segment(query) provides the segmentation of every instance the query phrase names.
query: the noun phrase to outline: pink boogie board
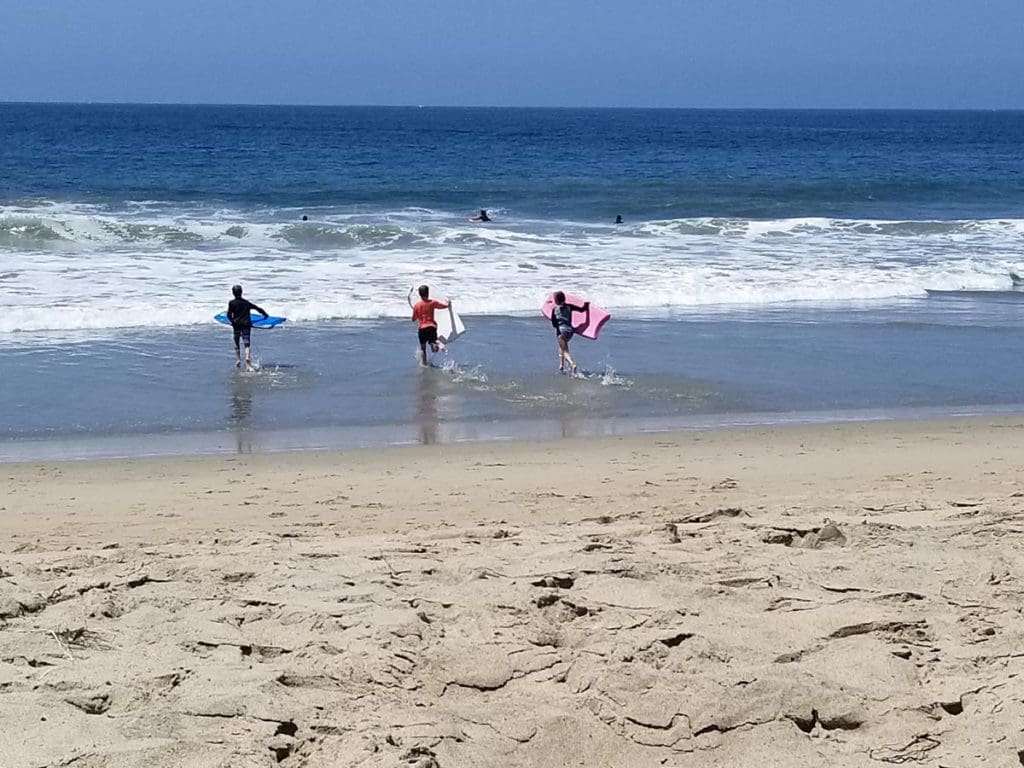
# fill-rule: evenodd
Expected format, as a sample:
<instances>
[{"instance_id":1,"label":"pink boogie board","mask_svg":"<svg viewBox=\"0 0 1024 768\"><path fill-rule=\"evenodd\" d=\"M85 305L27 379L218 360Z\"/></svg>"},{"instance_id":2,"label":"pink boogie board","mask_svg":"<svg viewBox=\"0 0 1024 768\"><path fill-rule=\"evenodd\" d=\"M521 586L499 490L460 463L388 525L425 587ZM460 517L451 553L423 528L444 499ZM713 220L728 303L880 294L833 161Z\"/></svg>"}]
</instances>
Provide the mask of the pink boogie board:
<instances>
[{"instance_id":1,"label":"pink boogie board","mask_svg":"<svg viewBox=\"0 0 1024 768\"><path fill-rule=\"evenodd\" d=\"M585 339L596 340L604 324L611 318L611 314L591 303L588 312L583 313L574 311L572 317L572 324L574 332ZM555 304L553 295L549 295L541 308L542 314L550 320ZM586 300L576 296L566 294L566 302L578 306L582 306Z\"/></svg>"}]
</instances>

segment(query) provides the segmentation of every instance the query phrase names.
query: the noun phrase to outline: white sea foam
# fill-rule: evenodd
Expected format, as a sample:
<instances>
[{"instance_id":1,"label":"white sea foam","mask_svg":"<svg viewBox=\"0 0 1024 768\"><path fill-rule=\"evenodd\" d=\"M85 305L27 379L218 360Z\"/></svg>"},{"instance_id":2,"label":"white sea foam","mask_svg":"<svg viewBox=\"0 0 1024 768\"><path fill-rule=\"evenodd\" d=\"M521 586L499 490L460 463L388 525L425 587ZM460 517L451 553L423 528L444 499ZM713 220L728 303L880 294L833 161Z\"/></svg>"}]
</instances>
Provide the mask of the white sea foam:
<instances>
[{"instance_id":1,"label":"white sea foam","mask_svg":"<svg viewBox=\"0 0 1024 768\"><path fill-rule=\"evenodd\" d=\"M760 305L796 301L843 302L922 295L924 288L1008 288L1007 271L1022 268L1018 258L1024 220L883 221L810 218L771 220L708 218L660 221L620 227L572 222L500 220L489 226L471 225L464 216L416 208L377 214L329 209L312 210L306 223L295 210L241 211L139 200L117 210L92 205L45 203L0 207L0 333L188 325L208 322L225 305L229 286L242 281L252 299L297 323L342 318L405 317L408 286L427 281L437 296L451 295L465 314L533 313L550 290L560 287L586 296L620 314L727 305Z\"/></svg>"}]
</instances>

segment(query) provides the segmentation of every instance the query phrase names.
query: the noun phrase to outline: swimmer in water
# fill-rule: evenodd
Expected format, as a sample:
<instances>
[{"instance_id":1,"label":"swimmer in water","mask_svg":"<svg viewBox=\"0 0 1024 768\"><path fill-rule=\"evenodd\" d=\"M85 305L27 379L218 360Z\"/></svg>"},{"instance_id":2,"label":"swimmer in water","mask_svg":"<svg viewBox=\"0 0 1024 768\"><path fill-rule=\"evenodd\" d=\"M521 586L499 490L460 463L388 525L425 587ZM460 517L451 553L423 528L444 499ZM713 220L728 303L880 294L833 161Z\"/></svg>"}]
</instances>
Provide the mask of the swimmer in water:
<instances>
[{"instance_id":1,"label":"swimmer in water","mask_svg":"<svg viewBox=\"0 0 1024 768\"><path fill-rule=\"evenodd\" d=\"M475 216L470 218L469 221L474 222L487 223L491 221L486 209L480 209L479 214Z\"/></svg>"}]
</instances>

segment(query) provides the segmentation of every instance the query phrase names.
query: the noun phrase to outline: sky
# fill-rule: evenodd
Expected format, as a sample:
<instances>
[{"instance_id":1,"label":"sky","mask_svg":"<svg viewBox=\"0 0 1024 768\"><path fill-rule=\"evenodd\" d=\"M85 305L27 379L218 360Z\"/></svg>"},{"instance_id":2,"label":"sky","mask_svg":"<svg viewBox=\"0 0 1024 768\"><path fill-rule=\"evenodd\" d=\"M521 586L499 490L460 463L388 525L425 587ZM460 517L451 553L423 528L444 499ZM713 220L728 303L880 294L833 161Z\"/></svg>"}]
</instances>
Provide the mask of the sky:
<instances>
[{"instance_id":1,"label":"sky","mask_svg":"<svg viewBox=\"0 0 1024 768\"><path fill-rule=\"evenodd\" d=\"M0 101L515 106L1024 109L1024 0L497 0L475 3L428 0L0 0Z\"/></svg>"}]
</instances>

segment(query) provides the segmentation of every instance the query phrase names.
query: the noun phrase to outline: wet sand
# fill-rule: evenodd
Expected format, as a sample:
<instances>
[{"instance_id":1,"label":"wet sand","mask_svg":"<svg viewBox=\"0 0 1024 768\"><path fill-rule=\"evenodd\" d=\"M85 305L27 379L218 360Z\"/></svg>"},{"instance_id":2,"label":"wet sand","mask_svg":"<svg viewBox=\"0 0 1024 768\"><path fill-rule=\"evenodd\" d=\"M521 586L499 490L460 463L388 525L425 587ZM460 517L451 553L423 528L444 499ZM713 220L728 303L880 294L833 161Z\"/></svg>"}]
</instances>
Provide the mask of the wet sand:
<instances>
[{"instance_id":1,"label":"wet sand","mask_svg":"<svg viewBox=\"0 0 1024 768\"><path fill-rule=\"evenodd\" d=\"M728 430L573 441L466 444L350 452L2 465L0 593L0 764L4 766L438 766L838 766L1021 764L1024 745L1024 625L1021 621L1024 417Z\"/></svg>"}]
</instances>

